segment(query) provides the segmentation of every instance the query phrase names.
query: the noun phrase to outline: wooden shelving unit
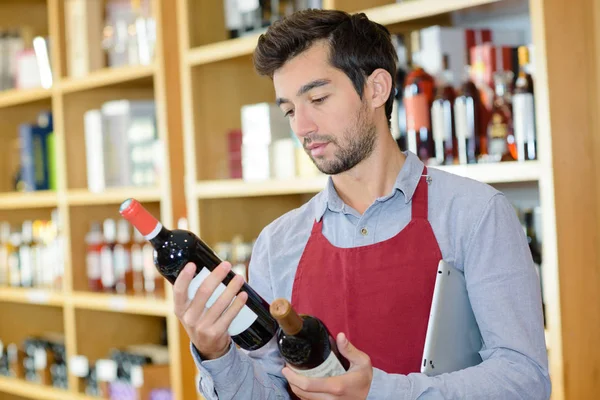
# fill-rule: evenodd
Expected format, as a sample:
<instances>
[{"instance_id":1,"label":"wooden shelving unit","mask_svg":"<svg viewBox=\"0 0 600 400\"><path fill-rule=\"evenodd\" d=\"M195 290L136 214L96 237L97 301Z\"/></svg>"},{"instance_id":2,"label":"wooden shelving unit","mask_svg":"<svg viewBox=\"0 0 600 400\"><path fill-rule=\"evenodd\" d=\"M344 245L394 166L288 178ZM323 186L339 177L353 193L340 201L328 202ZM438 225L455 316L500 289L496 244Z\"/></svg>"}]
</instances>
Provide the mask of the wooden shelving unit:
<instances>
[{"instance_id":1,"label":"wooden shelving unit","mask_svg":"<svg viewBox=\"0 0 600 400\"><path fill-rule=\"evenodd\" d=\"M157 51L154 65L100 70L80 79L69 79L66 72L63 0L0 1L0 25L15 21L32 24L53 38L52 52L54 85L51 89L13 90L0 93L0 135L15 134L18 124L45 109L52 109L55 121L58 186L57 192L10 193L0 184L0 219L19 220L48 213L55 207L60 211L66 250L64 291L0 288L1 312L19 318L15 336L40 328L64 331L68 355L90 352L97 355L119 341L151 340L163 321L167 324L170 358L170 379L176 400L196 399L195 368L189 352L189 340L172 311L172 294L168 284L165 300L86 292L83 239L92 219L116 216L119 202L131 196L143 201L169 227L180 217L187 217L191 228L211 244L241 234L248 239L256 236L264 226L288 210L300 206L327 182L324 176L286 181L247 182L223 179L222 164L225 154L225 131L240 127L240 106L275 99L271 81L256 76L250 59L259 35L227 41L221 1L193 0L152 0L158 29ZM451 25L456 11L484 13L520 4L528 4L536 59L536 106L540 160L535 162L444 167L447 171L495 185L524 185L538 191L543 216L544 258L543 272L547 319L547 332L554 400L593 398L600 389L600 381L593 375L600 354L591 344L600 334L600 320L592 318L600 307L597 266L600 261L599 220L600 211L598 169L600 118L600 71L600 6L593 0L579 0L565 8L563 0L414 0L396 4L393 0L324 0L324 7L365 12L369 17L398 33L437 24ZM165 165L158 188L125 188L90 194L86 189L82 129L83 112L108 100L150 98L156 100L160 138L164 144ZM90 399L72 390L66 392L0 377L0 393L31 399ZM122 326L124 338L109 330L114 325ZM0 175L9 172L4 169L0 148ZM75 378L70 376L70 387L75 388Z\"/></svg>"},{"instance_id":2,"label":"wooden shelving unit","mask_svg":"<svg viewBox=\"0 0 600 400\"><path fill-rule=\"evenodd\" d=\"M169 54L178 47L176 33L171 32L177 24L175 12L171 2L164 0L152 0L152 8L157 27L157 39L154 64L149 65L101 69L81 78L71 79L66 72L66 43L64 17L64 0L29 0L24 2L11 0L0 4L0 27L23 24L34 25L39 33L48 35L52 38L51 55L54 83L51 89L11 90L0 93L0 140L4 143L18 135L18 124L32 120L41 110L52 110L54 120L57 167L57 191L13 193L8 190L8 173L4 161L9 152L19 150L0 145L0 219L18 223L31 217L49 219L52 208L59 211L65 254L64 289L59 291L36 288L0 288L0 314L4 320L16 320L12 327L2 324L0 334L8 342L17 342L29 335L50 331L64 333L67 356L83 354L93 359L106 356L112 346L158 342L164 324L168 327L170 365L180 365L179 324L173 313L170 286L161 298L125 296L86 292L84 237L92 220L109 217L118 218L118 205L127 198L134 197L143 202L167 225L172 225L175 217L183 216L184 197L182 167L177 167L177 150L181 125L178 56ZM103 102L122 99L155 99L159 139L164 145L157 156L174 162L164 163L158 187L144 188L139 187L108 189L100 193L91 193L86 188L86 164L83 137L83 113L89 109L99 107ZM76 392L76 377L69 375L69 391L59 390L20 380L0 377L0 397L59 400L83 400L92 398ZM169 369L174 399L182 399L183 381L176 366Z\"/></svg>"},{"instance_id":3,"label":"wooden shelving unit","mask_svg":"<svg viewBox=\"0 0 600 400\"><path fill-rule=\"evenodd\" d=\"M486 20L488 14L510 15L510 9L527 10L535 47L533 57L536 61L536 112L540 157L536 162L444 167L447 171L504 188L535 192L542 209L543 273L547 320L546 338L549 349L550 371L553 384L552 400L591 398L600 390L600 382L593 372L600 353L586 345L600 335L600 319L590 320L589 315L597 315L600 304L598 265L600 258L597 214L600 210L597 158L600 157L598 136L600 108L600 73L597 68L600 63L600 6L592 0L579 0L566 9L560 0L416 0L397 3L392 0L326 0L323 7L340 9L350 12L363 11L372 19L386 26L393 32L402 33L436 24L452 25L457 16L475 15L474 20ZM249 239L255 237L265 225L286 211L301 205L324 186L326 179L322 177L284 181L245 182L240 180L224 180L218 162L225 157L226 130L241 128L239 108L244 104L275 101L271 81L257 77L253 70L251 56L257 42L258 34L227 41L220 8L198 0L178 0L182 87L187 210L191 228L202 235L209 243L230 239L236 233ZM560 32L551 27L566 23ZM577 203L585 205L585 211L577 207Z\"/></svg>"}]
</instances>

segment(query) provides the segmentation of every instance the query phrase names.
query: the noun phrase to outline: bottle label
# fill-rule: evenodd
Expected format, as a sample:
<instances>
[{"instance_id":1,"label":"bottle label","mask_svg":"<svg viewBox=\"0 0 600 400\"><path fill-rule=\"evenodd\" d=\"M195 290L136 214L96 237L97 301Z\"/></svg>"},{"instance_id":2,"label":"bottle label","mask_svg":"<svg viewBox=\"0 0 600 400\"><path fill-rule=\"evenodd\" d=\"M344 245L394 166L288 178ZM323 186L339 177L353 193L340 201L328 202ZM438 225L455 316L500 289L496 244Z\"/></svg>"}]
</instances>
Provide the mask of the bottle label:
<instances>
[{"instance_id":1,"label":"bottle label","mask_svg":"<svg viewBox=\"0 0 600 400\"><path fill-rule=\"evenodd\" d=\"M526 155L526 148L528 143L533 143L535 139L535 126L534 122L535 118L534 109L534 99L532 93L521 93L513 95L514 134L517 151L518 161L521 161L535 158L535 155Z\"/></svg>"},{"instance_id":2,"label":"bottle label","mask_svg":"<svg viewBox=\"0 0 600 400\"><path fill-rule=\"evenodd\" d=\"M412 131L418 131L423 128L430 129L430 122L429 109L426 94L418 94L418 95L404 98L406 111L407 130Z\"/></svg>"},{"instance_id":3,"label":"bottle label","mask_svg":"<svg viewBox=\"0 0 600 400\"><path fill-rule=\"evenodd\" d=\"M320 365L312 369L304 370L300 370L288 365L288 368L301 375L306 376L312 378L318 378L331 377L341 375L346 372L338 359L335 355L333 351L331 351L327 359Z\"/></svg>"},{"instance_id":4,"label":"bottle label","mask_svg":"<svg viewBox=\"0 0 600 400\"><path fill-rule=\"evenodd\" d=\"M229 336L236 336L248 329L258 317L247 305L245 305L231 323L228 329ZM191 282L188 288L188 299L192 300L204 280L210 275L210 271L208 268L204 267L194 278ZM220 283L207 302L205 307L206 309L210 308L224 291L225 291L226 287L223 283ZM235 296L232 302L235 300Z\"/></svg>"},{"instance_id":5,"label":"bottle label","mask_svg":"<svg viewBox=\"0 0 600 400\"><path fill-rule=\"evenodd\" d=\"M95 251L91 251L86 254L87 273L89 279L100 279L102 274L101 259L100 253Z\"/></svg>"}]
</instances>

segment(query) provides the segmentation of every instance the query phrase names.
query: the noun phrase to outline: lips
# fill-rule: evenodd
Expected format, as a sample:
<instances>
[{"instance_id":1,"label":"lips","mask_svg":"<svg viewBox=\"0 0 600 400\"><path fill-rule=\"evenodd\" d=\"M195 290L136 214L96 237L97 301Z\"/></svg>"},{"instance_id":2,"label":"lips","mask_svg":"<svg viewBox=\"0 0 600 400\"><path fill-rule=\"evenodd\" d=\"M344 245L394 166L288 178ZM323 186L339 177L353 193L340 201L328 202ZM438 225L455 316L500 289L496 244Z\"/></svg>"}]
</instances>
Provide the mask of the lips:
<instances>
[{"instance_id":1,"label":"lips","mask_svg":"<svg viewBox=\"0 0 600 400\"><path fill-rule=\"evenodd\" d=\"M324 151L328 144L329 143L311 143L310 145L306 147L308 151L310 151L311 155L314 157L320 156L324 154Z\"/></svg>"}]
</instances>

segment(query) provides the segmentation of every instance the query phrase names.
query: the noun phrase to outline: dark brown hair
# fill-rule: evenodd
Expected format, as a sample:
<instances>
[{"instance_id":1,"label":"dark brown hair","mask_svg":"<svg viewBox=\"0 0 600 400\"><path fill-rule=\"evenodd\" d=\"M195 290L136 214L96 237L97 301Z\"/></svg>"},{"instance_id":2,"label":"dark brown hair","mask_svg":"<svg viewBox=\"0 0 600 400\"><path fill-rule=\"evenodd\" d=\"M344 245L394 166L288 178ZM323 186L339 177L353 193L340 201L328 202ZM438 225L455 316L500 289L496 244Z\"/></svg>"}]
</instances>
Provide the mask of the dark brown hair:
<instances>
[{"instance_id":1,"label":"dark brown hair","mask_svg":"<svg viewBox=\"0 0 600 400\"><path fill-rule=\"evenodd\" d=\"M345 73L352 82L361 99L366 79L375 69L382 68L390 73L392 80L392 89L385 108L386 116L389 122L391 116L394 96L397 54L390 37L390 33L387 28L368 19L364 13L352 14L336 10L318 10L312 9L300 11L272 24L267 31L259 37L257 47L254 53L254 65L257 72L261 75L272 78L275 71L283 66L287 61L306 50L315 42L324 39L330 44L330 64Z\"/></svg>"}]
</instances>

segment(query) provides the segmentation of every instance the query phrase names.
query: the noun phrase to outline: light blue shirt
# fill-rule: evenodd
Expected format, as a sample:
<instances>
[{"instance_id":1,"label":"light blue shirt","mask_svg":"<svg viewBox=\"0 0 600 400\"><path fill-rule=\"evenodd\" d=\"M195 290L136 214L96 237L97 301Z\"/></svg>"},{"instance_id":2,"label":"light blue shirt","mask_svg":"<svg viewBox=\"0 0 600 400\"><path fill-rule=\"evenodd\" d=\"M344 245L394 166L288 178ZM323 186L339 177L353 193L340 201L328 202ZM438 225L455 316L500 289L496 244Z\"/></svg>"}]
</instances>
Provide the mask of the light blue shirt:
<instances>
[{"instance_id":1,"label":"light blue shirt","mask_svg":"<svg viewBox=\"0 0 600 400\"><path fill-rule=\"evenodd\" d=\"M488 185L429 167L428 172L432 179L429 188L429 220L444 258L464 273L470 300L482 334L484 346L480 353L483 361L480 365L457 372L431 377L418 373L406 375L390 374L375 368L368 399L548 399L551 391L543 324L540 285L524 232L512 205L502 193ZM335 246L348 248L373 244L391 238L407 225L411 218L411 201L424 165L413 153L405 153L407 157L390 194L377 199L362 215L341 201L330 178L325 189L300 208L290 211L267 226L257 238L249 269L249 283L268 303L281 296L290 300L296 270L315 221L323 218L323 235ZM287 384L280 370L285 366L273 339L268 345L254 352L243 351L232 344L228 353L219 359L202 361L194 347L190 347L200 374L199 390L208 399L289 399L286 389ZM364 227L368 234L360 233Z\"/></svg>"}]
</instances>

